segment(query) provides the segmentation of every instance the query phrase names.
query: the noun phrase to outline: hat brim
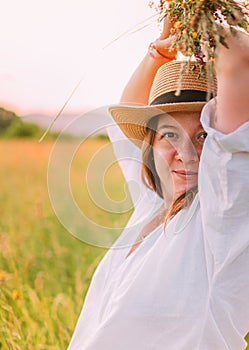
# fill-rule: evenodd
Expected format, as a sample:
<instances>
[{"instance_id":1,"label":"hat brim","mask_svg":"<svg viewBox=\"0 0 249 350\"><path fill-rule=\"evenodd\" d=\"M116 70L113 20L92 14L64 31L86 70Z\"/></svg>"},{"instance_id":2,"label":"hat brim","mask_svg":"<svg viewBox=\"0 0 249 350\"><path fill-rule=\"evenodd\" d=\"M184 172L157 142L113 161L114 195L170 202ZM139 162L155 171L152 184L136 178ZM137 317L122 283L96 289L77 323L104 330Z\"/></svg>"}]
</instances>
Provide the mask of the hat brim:
<instances>
[{"instance_id":1,"label":"hat brim","mask_svg":"<svg viewBox=\"0 0 249 350\"><path fill-rule=\"evenodd\" d=\"M139 147L141 147L141 141L143 141L146 134L146 125L150 119L161 114L176 112L200 112L206 103L207 102L180 102L178 103L171 103L159 105L152 106L130 105L122 104L114 106L109 107L109 111L112 117L115 121L119 127L128 138Z\"/></svg>"}]
</instances>

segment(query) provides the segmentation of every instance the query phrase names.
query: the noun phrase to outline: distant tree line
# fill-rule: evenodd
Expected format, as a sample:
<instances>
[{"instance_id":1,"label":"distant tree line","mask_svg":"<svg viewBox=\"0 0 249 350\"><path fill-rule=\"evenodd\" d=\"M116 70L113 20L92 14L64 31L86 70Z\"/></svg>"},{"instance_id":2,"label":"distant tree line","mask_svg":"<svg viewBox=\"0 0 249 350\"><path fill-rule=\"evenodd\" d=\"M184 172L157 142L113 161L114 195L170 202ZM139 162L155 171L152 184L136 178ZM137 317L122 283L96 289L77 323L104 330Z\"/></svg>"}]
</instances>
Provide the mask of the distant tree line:
<instances>
[{"instance_id":1,"label":"distant tree line","mask_svg":"<svg viewBox=\"0 0 249 350\"><path fill-rule=\"evenodd\" d=\"M0 138L8 139L15 138L31 138L38 139L42 136L45 131L38 125L34 123L27 122L22 120L22 118L12 111L7 110L1 107L0 108ZM54 140L58 137L59 133L50 131L46 137L46 139ZM108 139L107 134L99 134L92 137L98 139ZM63 133L63 138L69 140L78 136Z\"/></svg>"},{"instance_id":2,"label":"distant tree line","mask_svg":"<svg viewBox=\"0 0 249 350\"><path fill-rule=\"evenodd\" d=\"M43 134L44 130L40 128L37 124L33 123L24 122L20 116L18 116L12 111L7 110L1 107L0 108L0 138L39 138ZM51 138L51 133L50 136Z\"/></svg>"}]
</instances>

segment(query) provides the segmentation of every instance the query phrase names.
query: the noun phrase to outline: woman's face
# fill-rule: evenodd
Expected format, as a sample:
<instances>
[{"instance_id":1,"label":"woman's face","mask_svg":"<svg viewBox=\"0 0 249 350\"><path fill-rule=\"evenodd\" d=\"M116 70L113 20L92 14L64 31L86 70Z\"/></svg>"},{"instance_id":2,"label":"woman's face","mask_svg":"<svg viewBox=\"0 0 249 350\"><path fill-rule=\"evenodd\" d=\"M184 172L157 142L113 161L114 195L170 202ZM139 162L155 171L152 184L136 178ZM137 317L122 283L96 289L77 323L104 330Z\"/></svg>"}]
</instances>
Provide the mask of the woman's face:
<instances>
[{"instance_id":1,"label":"woman's face","mask_svg":"<svg viewBox=\"0 0 249 350\"><path fill-rule=\"evenodd\" d=\"M175 112L168 115L162 115L158 121L153 147L153 151L155 166L157 172L160 179L163 195L165 200L170 198L174 200L189 189L197 185L199 160L206 134L200 123L200 112Z\"/></svg>"}]
</instances>

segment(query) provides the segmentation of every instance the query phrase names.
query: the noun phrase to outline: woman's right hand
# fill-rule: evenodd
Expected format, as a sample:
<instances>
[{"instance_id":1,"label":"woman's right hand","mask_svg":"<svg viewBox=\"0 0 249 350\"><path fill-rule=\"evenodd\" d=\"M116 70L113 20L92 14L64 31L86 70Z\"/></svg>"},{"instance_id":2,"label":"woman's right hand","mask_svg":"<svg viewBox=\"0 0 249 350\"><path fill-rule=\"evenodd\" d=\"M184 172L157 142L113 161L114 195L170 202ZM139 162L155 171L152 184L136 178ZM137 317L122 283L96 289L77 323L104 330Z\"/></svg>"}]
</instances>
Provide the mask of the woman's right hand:
<instances>
[{"instance_id":1,"label":"woman's right hand","mask_svg":"<svg viewBox=\"0 0 249 350\"><path fill-rule=\"evenodd\" d=\"M172 42L174 38L175 37L171 34L171 30L173 27L173 23L166 17L165 17L163 25L163 29L161 34L160 34L159 38L150 44L150 48L154 49L157 53L163 57L168 59L169 60L173 60L175 59L177 54L177 50L172 48Z\"/></svg>"},{"instance_id":2,"label":"woman's right hand","mask_svg":"<svg viewBox=\"0 0 249 350\"><path fill-rule=\"evenodd\" d=\"M149 97L152 84L157 71L162 65L175 59L176 57L177 51L171 49L171 44L174 37L171 34L172 23L166 18L164 20L163 29L158 39L151 43L148 51L146 55L135 71L124 89L121 97L120 102L125 103L135 103L145 105L147 105Z\"/></svg>"}]
</instances>

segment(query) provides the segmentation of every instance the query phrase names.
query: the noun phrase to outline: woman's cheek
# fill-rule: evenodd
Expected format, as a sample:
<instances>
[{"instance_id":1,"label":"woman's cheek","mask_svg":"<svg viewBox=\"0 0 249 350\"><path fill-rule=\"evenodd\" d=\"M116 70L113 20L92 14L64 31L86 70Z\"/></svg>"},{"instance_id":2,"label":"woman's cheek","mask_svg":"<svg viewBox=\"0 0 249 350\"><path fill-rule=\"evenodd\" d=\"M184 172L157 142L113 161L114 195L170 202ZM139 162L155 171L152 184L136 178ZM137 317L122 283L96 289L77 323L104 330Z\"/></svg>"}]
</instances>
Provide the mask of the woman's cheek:
<instances>
[{"instance_id":1,"label":"woman's cheek","mask_svg":"<svg viewBox=\"0 0 249 350\"><path fill-rule=\"evenodd\" d=\"M197 144L193 145L195 146L195 149L199 159L200 159L201 154L203 149L204 143L200 143L202 144Z\"/></svg>"},{"instance_id":2,"label":"woman's cheek","mask_svg":"<svg viewBox=\"0 0 249 350\"><path fill-rule=\"evenodd\" d=\"M174 156L176 152L176 150L173 145L167 145L167 147L162 147L164 146L159 147L156 151L156 155L157 153L159 158L160 157L162 162L163 161L166 162L168 165L169 167L172 162L174 158Z\"/></svg>"},{"instance_id":3,"label":"woman's cheek","mask_svg":"<svg viewBox=\"0 0 249 350\"><path fill-rule=\"evenodd\" d=\"M156 149L158 150L154 151L154 155L155 167L158 175L161 181L168 181L169 174L171 176L170 166L172 162L172 152L168 150L162 149Z\"/></svg>"}]
</instances>

